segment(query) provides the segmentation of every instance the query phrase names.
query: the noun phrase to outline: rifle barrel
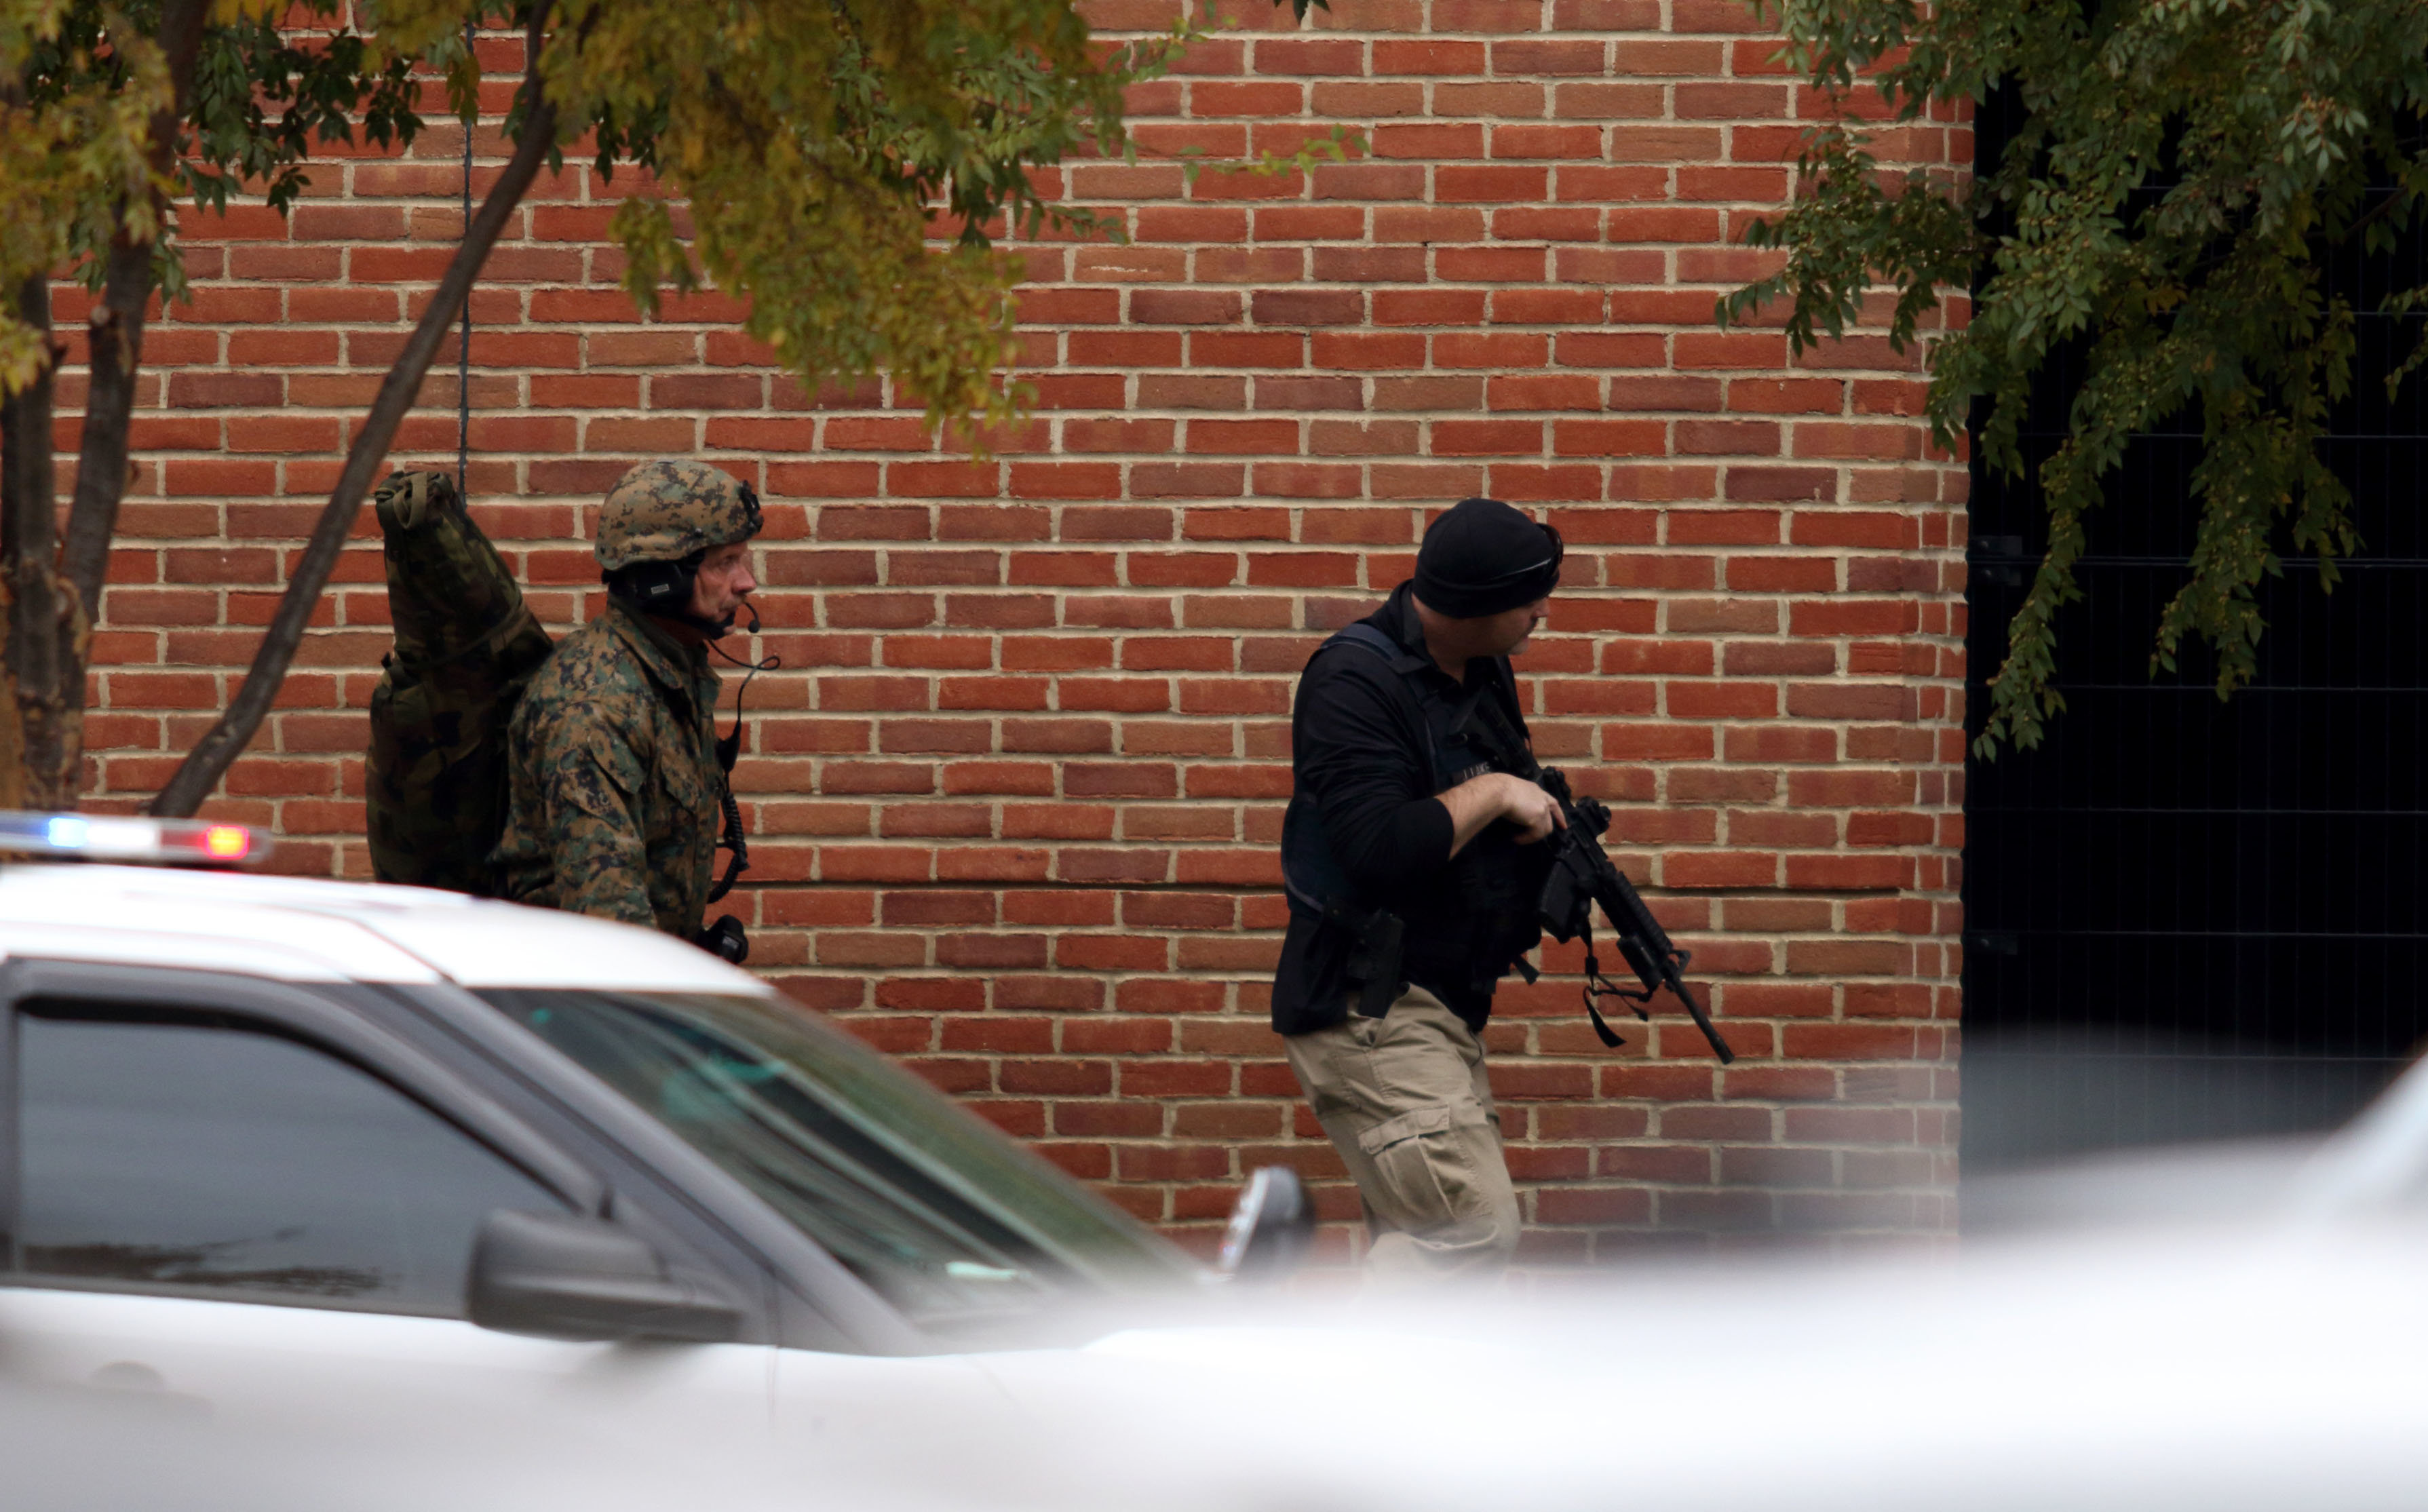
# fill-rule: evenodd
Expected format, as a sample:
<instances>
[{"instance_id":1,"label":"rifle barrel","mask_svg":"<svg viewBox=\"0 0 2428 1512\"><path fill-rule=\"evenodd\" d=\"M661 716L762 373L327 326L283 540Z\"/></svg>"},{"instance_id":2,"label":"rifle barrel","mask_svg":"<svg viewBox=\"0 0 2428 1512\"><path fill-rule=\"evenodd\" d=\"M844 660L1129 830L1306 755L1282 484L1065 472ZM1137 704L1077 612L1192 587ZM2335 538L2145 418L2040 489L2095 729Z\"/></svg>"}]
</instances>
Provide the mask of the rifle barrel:
<instances>
[{"instance_id":1,"label":"rifle barrel","mask_svg":"<svg viewBox=\"0 0 2428 1512\"><path fill-rule=\"evenodd\" d=\"M1667 986L1684 1004L1715 1056L1723 1065L1732 1064L1735 1055L1706 1012L1694 997L1682 977L1672 970L1665 973Z\"/></svg>"},{"instance_id":2,"label":"rifle barrel","mask_svg":"<svg viewBox=\"0 0 2428 1512\"><path fill-rule=\"evenodd\" d=\"M1683 1003L1721 1064L1731 1064L1736 1057L1684 981L1676 947L1625 876L1607 856L1598 837L1588 832L1576 832L1569 843L1581 846L1594 861L1598 882L1595 900L1619 936L1622 954L1629 958L1648 994L1664 985Z\"/></svg>"}]
</instances>

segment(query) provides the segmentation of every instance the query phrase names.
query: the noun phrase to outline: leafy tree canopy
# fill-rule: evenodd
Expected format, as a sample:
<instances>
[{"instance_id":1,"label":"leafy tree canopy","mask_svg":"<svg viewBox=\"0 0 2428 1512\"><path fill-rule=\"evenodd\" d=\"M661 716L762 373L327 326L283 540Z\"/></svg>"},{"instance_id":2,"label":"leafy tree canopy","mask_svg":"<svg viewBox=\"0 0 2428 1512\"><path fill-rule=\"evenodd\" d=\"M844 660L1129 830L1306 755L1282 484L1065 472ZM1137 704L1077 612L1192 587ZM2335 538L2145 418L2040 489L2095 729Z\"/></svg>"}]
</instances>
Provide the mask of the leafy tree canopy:
<instances>
[{"instance_id":1,"label":"leafy tree canopy","mask_svg":"<svg viewBox=\"0 0 2428 1512\"><path fill-rule=\"evenodd\" d=\"M949 418L1010 419L1015 400L993 376L1009 357L1018 263L992 244L1000 228L1094 230L1093 217L1043 198L1034 173L1082 148L1122 152L1122 88L1160 71L1194 24L1140 45L1095 48L1070 0L860 0L700 7L685 0L571 0L541 12L539 69L558 146L591 134L603 174L629 164L653 176L619 208L611 231L627 255L625 286L645 309L668 287L687 292L708 283L751 300L747 327L808 382L892 370L924 399L931 424ZM349 26L339 0L308 0L321 33L304 40L273 24L287 6L218 0L190 69L172 173L147 176L147 129L173 92L157 38L163 0L0 0L0 74L23 84L0 96L0 287L74 262L98 282L100 250L122 227L162 249L156 277L173 296L183 287L158 197L218 208L243 183L283 210L303 189L312 141L410 141L418 129L414 65L443 66L459 112L476 98L480 69L461 42L466 22L531 24L533 7L495 9L463 0L396 0L362 10L372 31ZM0 310L0 386L13 390L29 377L37 342L23 320Z\"/></svg>"},{"instance_id":2,"label":"leafy tree canopy","mask_svg":"<svg viewBox=\"0 0 2428 1512\"><path fill-rule=\"evenodd\" d=\"M172 69L161 44L163 0L132 0L109 7L88 0L0 0L0 287L12 288L28 275L74 266L96 290L106 271L102 253L122 229L158 248L154 278L173 298L184 287L162 198L221 210L234 190L248 185L283 212L309 181L303 167L313 143L410 142L422 123L414 110L413 63L339 22L336 0L314 0L304 8L328 27L305 45L234 4L216 5L192 54ZM0 392L23 386L36 359L33 335L14 311L0 309ZM151 138L156 112L176 112L172 154L156 170Z\"/></svg>"},{"instance_id":3,"label":"leafy tree canopy","mask_svg":"<svg viewBox=\"0 0 2428 1512\"><path fill-rule=\"evenodd\" d=\"M1025 395L1000 376L1011 358L1018 262L994 241L1005 230L1086 232L1105 225L1049 193L1040 174L1075 152L1127 153L1123 90L1163 70L1202 30L1193 13L1141 43L1096 45L1069 0L0 0L0 563L8 629L0 649L0 801L71 805L77 790L84 654L127 470L127 438L148 295L181 290L173 235L179 205L223 205L234 189L256 189L282 210L300 193L314 142L413 140L422 67L443 70L456 113L473 119L481 74L468 31L509 23L524 34L524 74L507 124L514 149L373 402L240 690L152 806L159 814L190 814L257 730L378 468L482 264L542 163L586 140L601 173L642 173L612 222L632 298L654 310L663 290L714 287L746 302L746 324L806 384L888 371L926 405L928 424L966 420L973 439L1018 416ZM49 279L74 266L97 290L75 491L63 538L55 538ZM1301 156L1341 154L1339 135Z\"/></svg>"},{"instance_id":4,"label":"leafy tree canopy","mask_svg":"<svg viewBox=\"0 0 2428 1512\"><path fill-rule=\"evenodd\" d=\"M1187 21L1149 42L1109 49L1094 46L1070 0L845 0L702 6L684 0L565 0L549 15L537 72L567 143L590 132L602 176L628 165L648 175L614 216L609 232L626 254L624 288L644 309L655 311L662 291L714 287L749 300L746 327L806 382L890 371L927 404L928 421L1011 419L1018 399L995 376L1009 358L1019 263L993 244L1002 228L1091 230L1095 221L1041 195L1037 172L1079 150L1124 151L1123 88L1159 72L1196 31ZM442 49L462 22L461 0L386 0L378 13L383 41L401 50ZM477 86L477 69L456 53L451 84L460 102Z\"/></svg>"},{"instance_id":5,"label":"leafy tree canopy","mask_svg":"<svg viewBox=\"0 0 2428 1512\"><path fill-rule=\"evenodd\" d=\"M2354 309L2322 278L2328 250L2356 241L2377 253L2420 221L2428 185L2428 5L2410 0L1756 0L1786 37L1785 58L1851 108L1808 136L1800 162L1808 193L1747 239L1786 253L1779 273L1722 298L1724 324L1781 298L1796 350L1856 323L1867 292L1883 284L1895 295L1889 335L1902 350L1946 287L1974 290L1970 323L1929 338L1929 419L1939 444L1954 450L1984 400L1978 440L1986 464L2022 475L2018 436L2034 373L2062 345L2087 353L2065 439L2038 469L2050 523L2048 551L2014 620L1977 749L2034 745L2064 701L2053 683L2054 614L2079 594L2071 569L2085 551L2085 519L2133 436L2178 414L2197 414L2205 445L2190 482L2202 507L2189 576L2157 624L2154 666L2171 670L2188 636L2214 649L2221 698L2253 676L2262 623L2253 589L2279 567L2272 542L2287 520L2293 548L2318 554L2322 586L2335 583L2334 558L2357 549L2345 489L2319 457L2330 407L2354 382ZM1852 96L1873 85L1899 122L1939 106L1982 101L2001 82L2019 91L2028 120L1998 161L1969 179L1884 171ZM2413 288L2387 302L2395 314L2421 309L2428 289ZM2422 357L2416 352L2383 380L2392 386Z\"/></svg>"}]
</instances>

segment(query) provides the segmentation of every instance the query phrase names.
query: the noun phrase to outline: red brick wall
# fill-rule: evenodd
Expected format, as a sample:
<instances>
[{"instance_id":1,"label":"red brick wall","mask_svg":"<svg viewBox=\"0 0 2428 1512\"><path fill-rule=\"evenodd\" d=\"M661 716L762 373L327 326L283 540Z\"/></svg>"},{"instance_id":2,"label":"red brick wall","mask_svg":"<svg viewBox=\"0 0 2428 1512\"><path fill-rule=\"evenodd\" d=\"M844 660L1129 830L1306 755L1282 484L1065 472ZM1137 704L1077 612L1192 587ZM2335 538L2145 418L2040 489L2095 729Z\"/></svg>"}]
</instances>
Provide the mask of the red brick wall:
<instances>
[{"instance_id":1,"label":"red brick wall","mask_svg":"<svg viewBox=\"0 0 2428 1512\"><path fill-rule=\"evenodd\" d=\"M1800 114L1815 109L1734 0L1338 0L1302 29L1263 7L1134 99L1142 162L1075 166L1068 191L1122 216L1131 243L1029 247L1024 309L1036 421L984 465L939 449L879 386L813 406L704 300L644 324L615 288L607 188L576 165L534 193L474 298L470 487L545 617L563 627L596 606L590 505L634 457L697 453L754 482L771 505L759 560L773 673L753 686L740 784L757 868L739 897L759 964L1150 1219L1205 1239L1248 1168L1276 1159L1337 1178L1263 1019L1283 911L1275 863L1293 677L1315 643L1403 578L1428 511L1480 491L1543 512L1571 544L1550 631L1519 665L1542 748L1616 806L1615 851L1686 945L1742 1060L1722 1072L1681 1016L1605 1054L1576 1007L1577 951L1551 949L1543 984L1504 990L1489 1041L1537 1258L1590 1257L1645 1238L1810 1226L1855 1234L1946 1227L1954 1132L1963 471L1926 452L1916 367L1865 337L1791 362L1776 330L1715 331L1713 297L1759 267L1731 241L1785 197ZM97 799L148 796L232 691L372 391L457 233L460 134L443 118L410 157L365 156L323 169L289 224L255 207L189 225L194 296L152 335L138 472L97 641L90 734ZM386 639L375 530L346 556L275 714L213 810L277 826L293 869L359 878L364 709ZM1370 157L1286 179L1184 173L1157 155L1284 148L1337 121L1366 133ZM452 366L405 429L399 460L453 464ZM1940 122L1906 134L1915 161L1963 165L1970 133ZM1175 0L1106 0L1100 26L1159 25Z\"/></svg>"}]
</instances>

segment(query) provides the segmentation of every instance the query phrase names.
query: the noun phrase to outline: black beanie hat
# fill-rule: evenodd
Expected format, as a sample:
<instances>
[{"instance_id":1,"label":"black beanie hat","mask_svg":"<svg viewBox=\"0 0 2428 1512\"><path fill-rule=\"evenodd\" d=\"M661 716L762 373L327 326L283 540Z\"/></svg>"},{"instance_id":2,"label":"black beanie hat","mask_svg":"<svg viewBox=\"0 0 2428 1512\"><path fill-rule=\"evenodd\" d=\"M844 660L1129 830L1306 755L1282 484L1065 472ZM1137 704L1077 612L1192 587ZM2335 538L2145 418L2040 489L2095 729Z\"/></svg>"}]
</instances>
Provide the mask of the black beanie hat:
<instances>
[{"instance_id":1,"label":"black beanie hat","mask_svg":"<svg viewBox=\"0 0 2428 1512\"><path fill-rule=\"evenodd\" d=\"M1557 584L1564 547L1556 531L1501 501L1481 497L1466 499L1440 516L1427 529L1419 551L1414 581L1416 596L1431 610L1452 618L1481 617L1506 612L1548 596Z\"/></svg>"}]
</instances>

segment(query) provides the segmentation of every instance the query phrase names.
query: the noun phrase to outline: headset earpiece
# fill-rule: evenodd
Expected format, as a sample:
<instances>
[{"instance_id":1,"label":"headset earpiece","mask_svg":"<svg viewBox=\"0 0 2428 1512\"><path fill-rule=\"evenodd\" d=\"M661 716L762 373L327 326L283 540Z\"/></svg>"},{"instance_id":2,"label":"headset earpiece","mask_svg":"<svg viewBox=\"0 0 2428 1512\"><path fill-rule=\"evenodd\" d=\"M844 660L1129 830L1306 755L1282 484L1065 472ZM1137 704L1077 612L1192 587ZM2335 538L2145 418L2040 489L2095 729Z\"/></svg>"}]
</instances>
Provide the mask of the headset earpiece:
<instances>
[{"instance_id":1,"label":"headset earpiece","mask_svg":"<svg viewBox=\"0 0 2428 1512\"><path fill-rule=\"evenodd\" d=\"M681 613L693 596L696 564L688 560L676 562L648 561L632 563L605 577L611 592L646 612L664 615Z\"/></svg>"}]
</instances>

